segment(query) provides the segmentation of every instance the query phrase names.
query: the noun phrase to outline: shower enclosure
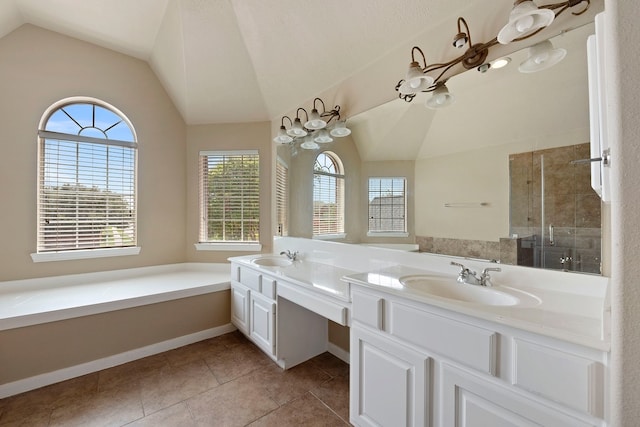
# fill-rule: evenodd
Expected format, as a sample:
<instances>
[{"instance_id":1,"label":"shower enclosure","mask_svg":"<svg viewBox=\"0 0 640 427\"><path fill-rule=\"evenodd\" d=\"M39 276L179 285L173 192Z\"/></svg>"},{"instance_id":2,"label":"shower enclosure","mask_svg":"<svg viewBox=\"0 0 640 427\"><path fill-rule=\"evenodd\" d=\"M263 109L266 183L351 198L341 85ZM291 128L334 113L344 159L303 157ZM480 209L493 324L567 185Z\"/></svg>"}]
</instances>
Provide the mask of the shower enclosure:
<instances>
[{"instance_id":1,"label":"shower enclosure","mask_svg":"<svg viewBox=\"0 0 640 427\"><path fill-rule=\"evenodd\" d=\"M518 242L518 265L525 265L543 268L601 274L601 204L600 199L590 186L590 163L571 163L575 161L591 157L589 143L510 155L510 233Z\"/></svg>"}]
</instances>

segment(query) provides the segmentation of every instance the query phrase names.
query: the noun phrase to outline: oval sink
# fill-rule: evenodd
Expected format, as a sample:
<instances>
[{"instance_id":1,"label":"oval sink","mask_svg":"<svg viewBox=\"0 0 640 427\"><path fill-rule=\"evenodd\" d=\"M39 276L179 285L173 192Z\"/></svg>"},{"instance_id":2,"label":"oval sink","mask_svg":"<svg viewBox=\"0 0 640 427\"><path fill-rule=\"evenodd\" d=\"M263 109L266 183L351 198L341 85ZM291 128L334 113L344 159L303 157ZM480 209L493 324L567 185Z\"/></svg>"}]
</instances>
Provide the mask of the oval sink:
<instances>
[{"instance_id":1,"label":"oval sink","mask_svg":"<svg viewBox=\"0 0 640 427\"><path fill-rule=\"evenodd\" d=\"M407 288L415 290L439 297L463 302L497 306L508 306L520 304L520 298L514 295L493 288L474 285L461 284L452 279L448 279L436 276L420 275L415 276L408 276L400 278L400 283Z\"/></svg>"},{"instance_id":2,"label":"oval sink","mask_svg":"<svg viewBox=\"0 0 640 427\"><path fill-rule=\"evenodd\" d=\"M265 256L267 257L262 257L254 259L250 262L257 265L267 267L283 267L288 266L292 264L291 260L287 258L275 256Z\"/></svg>"}]
</instances>

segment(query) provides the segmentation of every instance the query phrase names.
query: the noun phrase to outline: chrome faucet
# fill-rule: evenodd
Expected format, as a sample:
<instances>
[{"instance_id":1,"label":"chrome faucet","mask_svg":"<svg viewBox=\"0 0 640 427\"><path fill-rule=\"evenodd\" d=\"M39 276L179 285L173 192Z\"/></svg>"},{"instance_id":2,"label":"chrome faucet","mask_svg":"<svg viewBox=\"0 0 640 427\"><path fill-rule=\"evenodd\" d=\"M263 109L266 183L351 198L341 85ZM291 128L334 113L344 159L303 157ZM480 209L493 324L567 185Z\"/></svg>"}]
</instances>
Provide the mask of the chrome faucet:
<instances>
[{"instance_id":1,"label":"chrome faucet","mask_svg":"<svg viewBox=\"0 0 640 427\"><path fill-rule=\"evenodd\" d=\"M482 286L492 286L492 283L490 281L490 276L489 272L492 271L500 272L502 268L484 268L479 278L476 273L476 272L469 269L462 264L452 261L451 264L452 265L460 267L461 269L456 280L460 283Z\"/></svg>"},{"instance_id":2,"label":"chrome faucet","mask_svg":"<svg viewBox=\"0 0 640 427\"><path fill-rule=\"evenodd\" d=\"M292 252L289 250L284 251L280 252L280 255L284 255L289 259L292 261L296 261L298 255L298 251Z\"/></svg>"}]
</instances>

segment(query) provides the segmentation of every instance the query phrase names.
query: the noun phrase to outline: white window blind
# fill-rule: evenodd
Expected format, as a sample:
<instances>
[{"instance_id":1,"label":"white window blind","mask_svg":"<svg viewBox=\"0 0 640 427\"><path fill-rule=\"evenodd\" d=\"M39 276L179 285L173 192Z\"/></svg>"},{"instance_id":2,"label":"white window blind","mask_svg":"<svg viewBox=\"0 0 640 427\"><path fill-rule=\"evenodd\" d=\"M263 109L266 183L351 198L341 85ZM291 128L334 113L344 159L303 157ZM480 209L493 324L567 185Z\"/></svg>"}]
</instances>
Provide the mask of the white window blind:
<instances>
[{"instance_id":1,"label":"white window blind","mask_svg":"<svg viewBox=\"0 0 640 427\"><path fill-rule=\"evenodd\" d=\"M276 207L277 229L278 236L288 236L288 170L287 166L278 159L276 163Z\"/></svg>"},{"instance_id":2,"label":"white window blind","mask_svg":"<svg viewBox=\"0 0 640 427\"><path fill-rule=\"evenodd\" d=\"M50 115L44 129L39 131L38 222L37 239L37 252L42 253L94 249L136 247L136 179L137 145L132 131L123 118L106 107L91 103L76 103L62 106ZM111 135L124 139L110 139ZM117 133L108 133L117 127Z\"/></svg>"},{"instance_id":3,"label":"white window blind","mask_svg":"<svg viewBox=\"0 0 640 427\"><path fill-rule=\"evenodd\" d=\"M314 168L313 207L313 235L318 236L344 233L344 174L342 169L342 165L338 157L334 153L324 152L319 154L315 161Z\"/></svg>"},{"instance_id":4,"label":"white window blind","mask_svg":"<svg viewBox=\"0 0 640 427\"><path fill-rule=\"evenodd\" d=\"M199 239L200 243L221 242L259 242L260 197L259 190L259 156L257 151L229 151L227 152L200 152L200 207L201 211L200 234Z\"/></svg>"},{"instance_id":5,"label":"white window blind","mask_svg":"<svg viewBox=\"0 0 640 427\"><path fill-rule=\"evenodd\" d=\"M381 178L373 177L369 178L368 193L368 216L369 232L406 232L406 179L401 177L397 178Z\"/></svg>"}]
</instances>

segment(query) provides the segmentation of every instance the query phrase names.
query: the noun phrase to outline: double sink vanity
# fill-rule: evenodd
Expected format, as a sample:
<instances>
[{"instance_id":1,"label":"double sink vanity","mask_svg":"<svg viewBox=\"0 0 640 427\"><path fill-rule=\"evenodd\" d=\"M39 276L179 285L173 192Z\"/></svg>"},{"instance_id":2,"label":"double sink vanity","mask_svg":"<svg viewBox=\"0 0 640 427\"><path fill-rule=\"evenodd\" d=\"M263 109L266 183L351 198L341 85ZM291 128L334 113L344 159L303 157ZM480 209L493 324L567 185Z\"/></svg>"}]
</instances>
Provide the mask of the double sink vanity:
<instances>
[{"instance_id":1,"label":"double sink vanity","mask_svg":"<svg viewBox=\"0 0 640 427\"><path fill-rule=\"evenodd\" d=\"M520 425L569 426L607 426L606 402L609 353L607 279L602 277L501 266L502 272L491 272L491 287L457 282L460 268L451 265L453 258L294 238L283 238L275 243L276 254L285 249L300 251L295 261L284 255L254 255L232 258L232 323L285 370L327 350L328 320L350 327L350 422L359 426L497 426ZM480 271L496 264L466 266Z\"/></svg>"}]
</instances>

